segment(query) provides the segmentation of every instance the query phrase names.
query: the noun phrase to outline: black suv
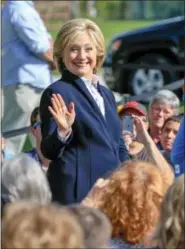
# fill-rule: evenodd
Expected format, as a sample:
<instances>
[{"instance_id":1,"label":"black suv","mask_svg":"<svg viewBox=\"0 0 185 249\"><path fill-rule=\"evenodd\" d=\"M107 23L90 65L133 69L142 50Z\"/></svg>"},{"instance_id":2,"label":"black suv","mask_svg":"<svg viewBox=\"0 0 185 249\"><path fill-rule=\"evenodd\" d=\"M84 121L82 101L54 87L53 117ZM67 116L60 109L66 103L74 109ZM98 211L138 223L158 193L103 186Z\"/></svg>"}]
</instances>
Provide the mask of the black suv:
<instances>
[{"instance_id":1,"label":"black suv","mask_svg":"<svg viewBox=\"0 0 185 249\"><path fill-rule=\"evenodd\" d=\"M167 84L182 78L184 74L184 70L182 73L181 65L184 69L184 35L185 35L184 16L180 17L177 17L157 22L150 26L132 31L119 34L113 37L109 46L108 47L108 51L103 65L105 82L111 90L121 93L128 93L132 95L141 95L161 88ZM139 68L139 64L145 65L147 68ZM131 70L129 67L136 65ZM175 71L175 66L178 70ZM156 65L159 68L155 68Z\"/></svg>"}]
</instances>

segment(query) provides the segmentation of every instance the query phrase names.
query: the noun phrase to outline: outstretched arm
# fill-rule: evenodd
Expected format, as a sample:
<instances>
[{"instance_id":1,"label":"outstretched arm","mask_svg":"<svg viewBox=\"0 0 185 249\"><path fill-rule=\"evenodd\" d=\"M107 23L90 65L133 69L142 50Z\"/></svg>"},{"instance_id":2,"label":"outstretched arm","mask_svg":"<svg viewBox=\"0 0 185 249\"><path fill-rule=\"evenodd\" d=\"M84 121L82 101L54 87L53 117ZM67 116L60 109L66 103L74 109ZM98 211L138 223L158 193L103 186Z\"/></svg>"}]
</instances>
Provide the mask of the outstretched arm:
<instances>
[{"instance_id":1,"label":"outstretched arm","mask_svg":"<svg viewBox=\"0 0 185 249\"><path fill-rule=\"evenodd\" d=\"M144 125L142 120L138 117L133 115L139 140L143 143L147 152L149 156L150 161L154 164L159 168L163 175L164 180L170 185L171 185L174 179L174 174L172 169L167 162L157 147L153 140L150 136Z\"/></svg>"}]
</instances>

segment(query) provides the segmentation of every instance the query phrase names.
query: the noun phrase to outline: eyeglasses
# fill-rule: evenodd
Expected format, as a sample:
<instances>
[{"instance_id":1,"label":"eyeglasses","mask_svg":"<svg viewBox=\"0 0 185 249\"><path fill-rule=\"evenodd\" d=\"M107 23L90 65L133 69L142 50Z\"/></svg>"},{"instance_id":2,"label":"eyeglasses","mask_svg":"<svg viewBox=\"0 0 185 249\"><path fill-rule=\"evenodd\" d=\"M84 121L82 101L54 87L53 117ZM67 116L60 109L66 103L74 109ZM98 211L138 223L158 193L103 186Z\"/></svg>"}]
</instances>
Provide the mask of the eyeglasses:
<instances>
[{"instance_id":1,"label":"eyeglasses","mask_svg":"<svg viewBox=\"0 0 185 249\"><path fill-rule=\"evenodd\" d=\"M165 115L167 116L171 113L169 111L163 108L157 107L152 107L152 112L155 114L157 114L161 112Z\"/></svg>"},{"instance_id":2,"label":"eyeglasses","mask_svg":"<svg viewBox=\"0 0 185 249\"><path fill-rule=\"evenodd\" d=\"M41 126L41 122L38 121L36 122L32 125L34 129L35 128L40 127Z\"/></svg>"}]
</instances>

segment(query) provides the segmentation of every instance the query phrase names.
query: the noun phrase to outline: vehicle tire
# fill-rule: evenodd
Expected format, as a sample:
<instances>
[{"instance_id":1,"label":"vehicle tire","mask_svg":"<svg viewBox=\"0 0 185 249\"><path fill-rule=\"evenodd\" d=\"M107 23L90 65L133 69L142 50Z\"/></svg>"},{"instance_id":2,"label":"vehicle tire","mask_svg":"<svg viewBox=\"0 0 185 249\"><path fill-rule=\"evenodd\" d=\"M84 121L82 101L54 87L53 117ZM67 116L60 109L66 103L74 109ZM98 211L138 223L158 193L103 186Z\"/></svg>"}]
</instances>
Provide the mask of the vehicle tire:
<instances>
[{"instance_id":1,"label":"vehicle tire","mask_svg":"<svg viewBox=\"0 0 185 249\"><path fill-rule=\"evenodd\" d=\"M128 93L132 95L138 95L151 92L162 88L167 84L171 83L179 79L178 74L177 72L157 69L138 69L129 74L128 81ZM147 54L134 61L134 63L144 64L151 65L156 65L158 66L163 65L167 66L168 65L173 65L173 62L171 61L167 58L162 55L158 54Z\"/></svg>"}]
</instances>

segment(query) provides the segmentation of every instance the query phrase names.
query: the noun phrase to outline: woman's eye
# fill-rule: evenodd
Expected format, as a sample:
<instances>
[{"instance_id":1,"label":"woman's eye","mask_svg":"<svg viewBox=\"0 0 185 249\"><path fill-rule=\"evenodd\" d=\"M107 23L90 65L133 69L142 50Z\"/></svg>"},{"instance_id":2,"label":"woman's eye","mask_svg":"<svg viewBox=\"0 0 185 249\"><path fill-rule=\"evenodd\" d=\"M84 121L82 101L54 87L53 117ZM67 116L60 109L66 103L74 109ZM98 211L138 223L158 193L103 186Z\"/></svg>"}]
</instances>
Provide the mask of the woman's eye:
<instances>
[{"instance_id":1,"label":"woman's eye","mask_svg":"<svg viewBox=\"0 0 185 249\"><path fill-rule=\"evenodd\" d=\"M92 47L90 47L85 49L88 51L91 51L92 49Z\"/></svg>"},{"instance_id":2,"label":"woman's eye","mask_svg":"<svg viewBox=\"0 0 185 249\"><path fill-rule=\"evenodd\" d=\"M164 111L165 114L168 115L171 113L168 111Z\"/></svg>"},{"instance_id":3,"label":"woman's eye","mask_svg":"<svg viewBox=\"0 0 185 249\"><path fill-rule=\"evenodd\" d=\"M71 48L71 51L77 51L79 49L75 48Z\"/></svg>"}]
</instances>

